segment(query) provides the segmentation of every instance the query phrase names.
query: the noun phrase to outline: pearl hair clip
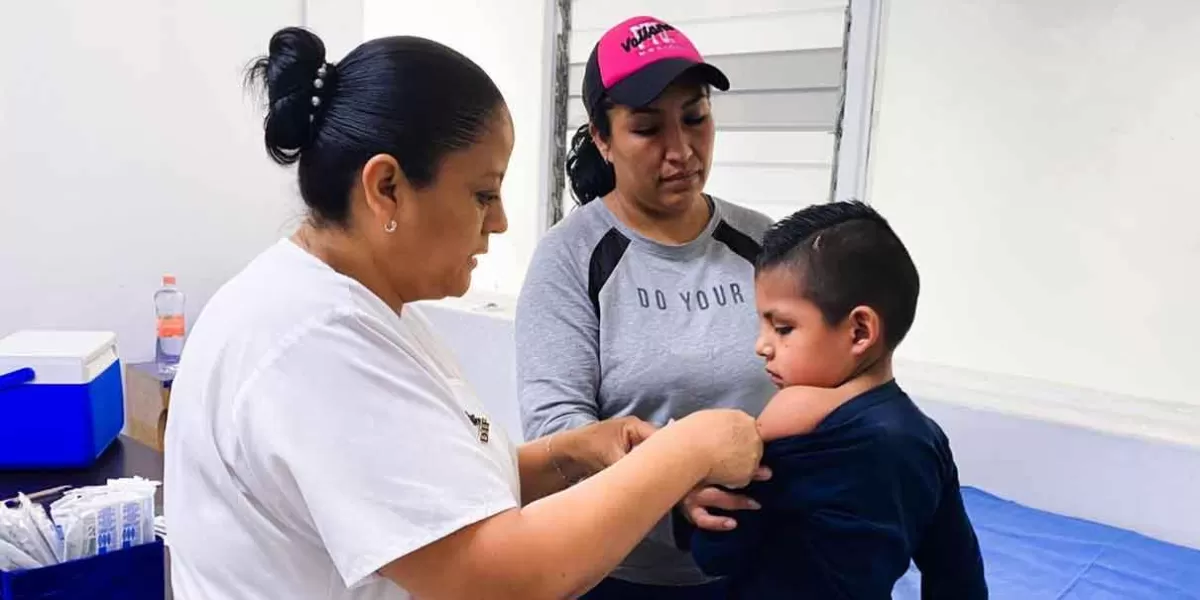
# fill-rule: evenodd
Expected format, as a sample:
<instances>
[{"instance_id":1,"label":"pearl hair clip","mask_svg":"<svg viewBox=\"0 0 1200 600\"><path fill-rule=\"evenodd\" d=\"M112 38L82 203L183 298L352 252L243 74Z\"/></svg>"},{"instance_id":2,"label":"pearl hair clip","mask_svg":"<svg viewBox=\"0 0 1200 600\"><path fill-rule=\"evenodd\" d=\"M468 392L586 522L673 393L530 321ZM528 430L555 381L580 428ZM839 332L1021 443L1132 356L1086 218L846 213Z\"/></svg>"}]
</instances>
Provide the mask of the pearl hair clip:
<instances>
[{"instance_id":1,"label":"pearl hair clip","mask_svg":"<svg viewBox=\"0 0 1200 600\"><path fill-rule=\"evenodd\" d=\"M325 79L328 74L328 62L319 67L316 72L316 77L313 82L314 89L318 91L322 90L325 86ZM315 94L311 98L311 103L314 111L309 116L310 122L314 120L316 110L322 105L322 98Z\"/></svg>"}]
</instances>

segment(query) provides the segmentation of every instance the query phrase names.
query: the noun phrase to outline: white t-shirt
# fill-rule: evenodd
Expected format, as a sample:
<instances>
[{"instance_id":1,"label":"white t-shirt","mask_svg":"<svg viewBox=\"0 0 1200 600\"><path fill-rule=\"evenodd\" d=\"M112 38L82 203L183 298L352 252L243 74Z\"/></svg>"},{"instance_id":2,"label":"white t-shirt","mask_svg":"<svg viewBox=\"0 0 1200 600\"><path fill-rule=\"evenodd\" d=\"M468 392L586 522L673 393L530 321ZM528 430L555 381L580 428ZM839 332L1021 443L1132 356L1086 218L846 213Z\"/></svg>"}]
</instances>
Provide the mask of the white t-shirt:
<instances>
[{"instance_id":1,"label":"white t-shirt","mask_svg":"<svg viewBox=\"0 0 1200 600\"><path fill-rule=\"evenodd\" d=\"M406 306L399 315L361 284L338 273L288 240L283 240L258 257L210 300L192 332L173 389L166 435L165 509L174 595L178 600L255 599L407 599L407 592L375 574L379 568L457 530L520 504L516 449L497 423L492 423L416 306Z\"/></svg>"}]
</instances>

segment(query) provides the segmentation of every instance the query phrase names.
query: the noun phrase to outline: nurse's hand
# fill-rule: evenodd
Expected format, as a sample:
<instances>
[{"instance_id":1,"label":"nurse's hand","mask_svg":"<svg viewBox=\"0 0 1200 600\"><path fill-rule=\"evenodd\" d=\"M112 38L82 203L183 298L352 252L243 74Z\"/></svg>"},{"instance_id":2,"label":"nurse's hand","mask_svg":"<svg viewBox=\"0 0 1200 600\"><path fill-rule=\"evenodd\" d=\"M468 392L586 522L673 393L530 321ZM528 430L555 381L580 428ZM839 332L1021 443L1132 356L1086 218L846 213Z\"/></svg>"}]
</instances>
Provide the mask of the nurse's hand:
<instances>
[{"instance_id":1,"label":"nurse's hand","mask_svg":"<svg viewBox=\"0 0 1200 600\"><path fill-rule=\"evenodd\" d=\"M706 409L691 414L667 427L689 428L687 438L697 445L697 449L710 460L708 474L701 483L739 489L749 484L759 471L759 465L763 452L763 442L759 434L755 418L742 411L733 409Z\"/></svg>"},{"instance_id":2,"label":"nurse's hand","mask_svg":"<svg viewBox=\"0 0 1200 600\"><path fill-rule=\"evenodd\" d=\"M553 444L560 447L568 459L562 467L574 472L566 474L572 478L582 478L596 473L616 462L656 431L656 426L631 416L601 421L573 430L557 434Z\"/></svg>"}]
</instances>

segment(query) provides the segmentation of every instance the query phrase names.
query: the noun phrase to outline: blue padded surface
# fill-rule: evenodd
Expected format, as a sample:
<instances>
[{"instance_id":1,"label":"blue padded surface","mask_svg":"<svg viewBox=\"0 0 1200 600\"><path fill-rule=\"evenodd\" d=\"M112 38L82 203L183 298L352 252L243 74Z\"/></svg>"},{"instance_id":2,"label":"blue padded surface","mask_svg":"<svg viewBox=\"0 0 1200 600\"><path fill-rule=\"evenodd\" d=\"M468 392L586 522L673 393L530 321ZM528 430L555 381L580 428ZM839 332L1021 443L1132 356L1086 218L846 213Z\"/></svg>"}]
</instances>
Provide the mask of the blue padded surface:
<instances>
[{"instance_id":1,"label":"blue padded surface","mask_svg":"<svg viewBox=\"0 0 1200 600\"><path fill-rule=\"evenodd\" d=\"M1166 543L1126 530L1029 508L973 488L964 487L962 491L966 508L978 535L985 563L991 599L1000 600L1200 600L1200 551ZM897 583L892 597L898 600L920 599L919 573L913 568Z\"/></svg>"}]
</instances>

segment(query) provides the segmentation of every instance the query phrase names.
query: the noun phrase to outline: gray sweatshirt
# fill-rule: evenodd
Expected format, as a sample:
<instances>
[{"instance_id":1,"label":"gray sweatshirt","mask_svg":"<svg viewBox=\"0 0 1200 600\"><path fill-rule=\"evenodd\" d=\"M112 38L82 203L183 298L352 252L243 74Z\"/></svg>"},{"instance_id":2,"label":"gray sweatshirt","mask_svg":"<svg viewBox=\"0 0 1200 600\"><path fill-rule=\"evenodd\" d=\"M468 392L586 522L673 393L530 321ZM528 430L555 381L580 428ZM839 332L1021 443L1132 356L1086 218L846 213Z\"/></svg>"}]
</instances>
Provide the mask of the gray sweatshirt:
<instances>
[{"instance_id":1,"label":"gray sweatshirt","mask_svg":"<svg viewBox=\"0 0 1200 600\"><path fill-rule=\"evenodd\" d=\"M582 206L550 230L537 248L519 298L516 315L517 383L526 440L610 418L633 415L660 426L706 407L740 408L756 416L775 391L753 346L757 334L752 262L770 219L762 214L713 198L711 222L697 239L678 247L648 240L620 222L600 199ZM687 585L708 582L688 554L673 547L669 517L661 522L612 575L638 584Z\"/></svg>"}]
</instances>

